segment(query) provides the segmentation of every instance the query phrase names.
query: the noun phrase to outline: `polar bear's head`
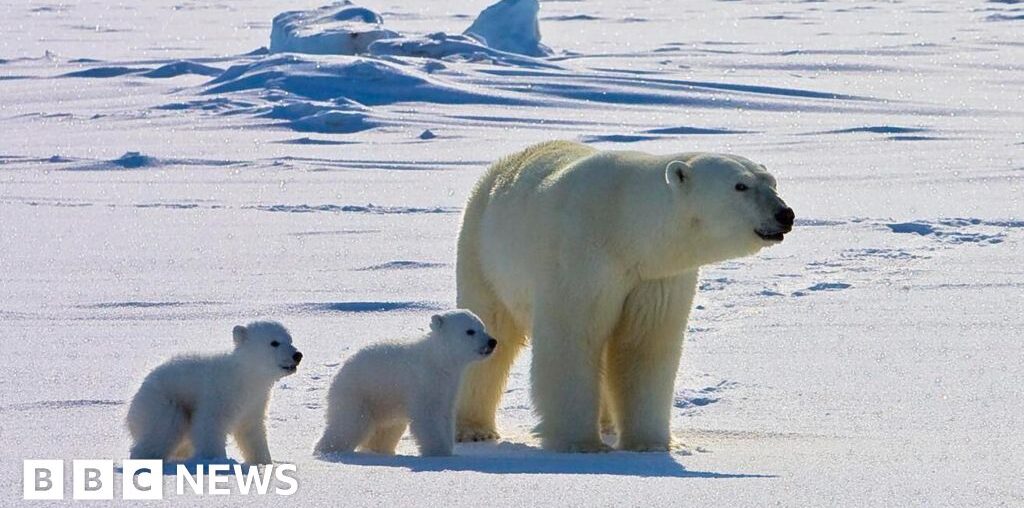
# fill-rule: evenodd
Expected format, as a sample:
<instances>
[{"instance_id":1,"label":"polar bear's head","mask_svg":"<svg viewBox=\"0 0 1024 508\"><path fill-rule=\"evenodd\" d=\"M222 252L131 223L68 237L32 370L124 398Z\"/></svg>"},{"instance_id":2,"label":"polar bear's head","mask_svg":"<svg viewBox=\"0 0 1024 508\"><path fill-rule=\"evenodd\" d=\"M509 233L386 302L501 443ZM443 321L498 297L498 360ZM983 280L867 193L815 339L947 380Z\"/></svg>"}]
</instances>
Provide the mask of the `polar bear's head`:
<instances>
[{"instance_id":1,"label":"polar bear's head","mask_svg":"<svg viewBox=\"0 0 1024 508\"><path fill-rule=\"evenodd\" d=\"M781 242L792 229L794 222L794 211L778 196L775 178L761 165L740 156L721 154L697 154L670 161L665 168L666 183L673 187L687 224L696 230L691 232L714 241L701 243L702 247L716 246L710 254L720 260L752 254L764 247Z\"/></svg>"},{"instance_id":2,"label":"polar bear's head","mask_svg":"<svg viewBox=\"0 0 1024 508\"><path fill-rule=\"evenodd\" d=\"M295 373L303 355L292 345L292 337L286 328L279 323L271 321L256 321L245 326L239 325L233 328L233 337L235 345L235 354L245 356L247 366L272 378L278 378Z\"/></svg>"},{"instance_id":3,"label":"polar bear's head","mask_svg":"<svg viewBox=\"0 0 1024 508\"><path fill-rule=\"evenodd\" d=\"M444 351L452 361L458 364L467 363L485 358L493 352L497 345L497 341L486 332L485 326L477 316L468 310L459 309L432 316L431 325L431 331L435 338L443 342L445 346L439 349Z\"/></svg>"}]
</instances>

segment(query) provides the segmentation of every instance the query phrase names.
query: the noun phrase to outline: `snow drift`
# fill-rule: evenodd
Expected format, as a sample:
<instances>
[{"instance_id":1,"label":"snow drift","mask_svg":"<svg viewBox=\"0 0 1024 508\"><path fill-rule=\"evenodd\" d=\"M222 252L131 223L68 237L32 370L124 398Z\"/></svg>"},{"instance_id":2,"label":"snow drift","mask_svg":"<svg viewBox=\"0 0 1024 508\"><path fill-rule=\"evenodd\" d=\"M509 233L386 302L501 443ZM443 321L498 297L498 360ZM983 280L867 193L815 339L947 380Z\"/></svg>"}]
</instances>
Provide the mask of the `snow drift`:
<instances>
[{"instance_id":1,"label":"snow drift","mask_svg":"<svg viewBox=\"0 0 1024 508\"><path fill-rule=\"evenodd\" d=\"M546 56L551 54L551 50L542 44L538 18L539 8L538 0L502 0L485 9L464 33L495 49L530 56Z\"/></svg>"},{"instance_id":2,"label":"snow drift","mask_svg":"<svg viewBox=\"0 0 1024 508\"><path fill-rule=\"evenodd\" d=\"M488 103L509 104L518 102L501 96L481 93L466 87L444 81L413 68L377 59L352 56L328 57L282 55L250 63L234 66L209 83L206 94L216 94L249 90L271 90L288 93L293 96L320 101L349 101L368 106L384 105L402 102L425 102L451 104Z\"/></svg>"},{"instance_id":3,"label":"snow drift","mask_svg":"<svg viewBox=\"0 0 1024 508\"><path fill-rule=\"evenodd\" d=\"M510 59L511 54L537 57L550 55L552 51L541 43L538 18L539 4L536 0L503 0L485 9L463 35L437 33L421 37L403 37L399 33L383 28L383 19L377 12L345 1L309 11L290 11L279 14L273 19L270 48L271 53L289 52L311 54L353 55L370 53L380 55L420 57L440 59L454 55L466 56L472 59L489 58L495 60Z\"/></svg>"},{"instance_id":4,"label":"snow drift","mask_svg":"<svg viewBox=\"0 0 1024 508\"><path fill-rule=\"evenodd\" d=\"M221 114L248 112L266 118L283 121L282 125L300 132L353 133L391 124L385 111L375 112L371 107L407 102L417 102L441 104L524 104L524 100L515 98L512 94L451 82L423 71L414 66L360 56L288 55L271 56L257 61L233 66L207 84L203 94L238 94L246 99L217 103L215 111ZM176 104L174 109L208 109L209 101L198 101L192 104Z\"/></svg>"},{"instance_id":5,"label":"snow drift","mask_svg":"<svg viewBox=\"0 0 1024 508\"><path fill-rule=\"evenodd\" d=\"M376 41L369 46L368 53L375 56L417 57L435 59L456 59L465 61L529 67L558 68L556 66L537 59L492 48L467 35L455 35L439 32L420 37L407 37L393 38Z\"/></svg>"},{"instance_id":6,"label":"snow drift","mask_svg":"<svg viewBox=\"0 0 1024 508\"><path fill-rule=\"evenodd\" d=\"M291 52L313 54L333 54L350 55L364 53L369 45L376 40L398 36L396 32L382 28L383 20L379 14L366 8L353 5L349 0L309 11L290 11L279 14L273 19L271 35L270 53Z\"/></svg>"}]
</instances>

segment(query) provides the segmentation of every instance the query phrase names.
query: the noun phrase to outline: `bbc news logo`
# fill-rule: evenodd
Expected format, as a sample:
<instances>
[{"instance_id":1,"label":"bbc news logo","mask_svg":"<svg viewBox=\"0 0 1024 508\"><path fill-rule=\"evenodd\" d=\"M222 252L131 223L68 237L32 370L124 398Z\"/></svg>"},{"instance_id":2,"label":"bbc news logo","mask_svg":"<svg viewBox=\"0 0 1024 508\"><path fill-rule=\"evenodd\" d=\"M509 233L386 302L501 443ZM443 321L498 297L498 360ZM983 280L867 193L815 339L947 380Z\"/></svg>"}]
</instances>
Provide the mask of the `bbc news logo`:
<instances>
[{"instance_id":1,"label":"bbc news logo","mask_svg":"<svg viewBox=\"0 0 1024 508\"><path fill-rule=\"evenodd\" d=\"M178 464L174 473L176 494L217 495L265 495L271 493L288 497L297 491L296 467L292 464L274 464L261 467L246 467L236 464L218 464L189 466ZM72 460L71 482L72 500L113 500L115 493L115 463L111 460ZM121 470L120 495L123 500L159 500L164 498L164 469L162 460L123 460ZM63 500L65 495L64 460L25 460L23 471L24 490L23 497L27 500ZM232 483L237 488L236 492L231 490Z\"/></svg>"}]
</instances>

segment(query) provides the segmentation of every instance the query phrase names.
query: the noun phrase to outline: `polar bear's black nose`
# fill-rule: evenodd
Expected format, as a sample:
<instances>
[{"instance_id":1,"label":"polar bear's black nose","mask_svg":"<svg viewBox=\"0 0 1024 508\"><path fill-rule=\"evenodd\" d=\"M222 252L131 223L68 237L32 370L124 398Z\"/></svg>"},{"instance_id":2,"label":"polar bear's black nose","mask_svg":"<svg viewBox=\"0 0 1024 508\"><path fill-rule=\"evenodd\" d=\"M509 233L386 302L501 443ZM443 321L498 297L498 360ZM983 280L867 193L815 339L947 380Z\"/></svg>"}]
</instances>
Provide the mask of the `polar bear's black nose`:
<instances>
[{"instance_id":1,"label":"polar bear's black nose","mask_svg":"<svg viewBox=\"0 0 1024 508\"><path fill-rule=\"evenodd\" d=\"M301 352L297 352L295 353L294 353L292 358L297 365L301 360L303 358L303 354Z\"/></svg>"},{"instance_id":2,"label":"polar bear's black nose","mask_svg":"<svg viewBox=\"0 0 1024 508\"><path fill-rule=\"evenodd\" d=\"M494 339L492 338L488 340L487 345L488 347L492 349L496 347L497 343L498 342Z\"/></svg>"},{"instance_id":3,"label":"polar bear's black nose","mask_svg":"<svg viewBox=\"0 0 1024 508\"><path fill-rule=\"evenodd\" d=\"M787 226L793 226L795 218L795 214L792 208L787 207L781 210L775 214L775 219L781 224Z\"/></svg>"}]
</instances>

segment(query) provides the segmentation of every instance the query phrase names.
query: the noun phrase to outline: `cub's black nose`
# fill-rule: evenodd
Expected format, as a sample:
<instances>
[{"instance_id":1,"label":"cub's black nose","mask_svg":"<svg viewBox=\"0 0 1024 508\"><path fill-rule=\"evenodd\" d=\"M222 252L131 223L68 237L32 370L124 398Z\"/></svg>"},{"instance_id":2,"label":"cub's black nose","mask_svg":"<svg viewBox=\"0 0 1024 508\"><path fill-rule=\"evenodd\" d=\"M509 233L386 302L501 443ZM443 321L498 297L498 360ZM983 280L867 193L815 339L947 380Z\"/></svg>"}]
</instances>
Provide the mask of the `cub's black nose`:
<instances>
[{"instance_id":1,"label":"cub's black nose","mask_svg":"<svg viewBox=\"0 0 1024 508\"><path fill-rule=\"evenodd\" d=\"M787 207L781 210L775 214L775 218L780 224L788 226L792 226L794 224L795 214L792 208Z\"/></svg>"},{"instance_id":2,"label":"cub's black nose","mask_svg":"<svg viewBox=\"0 0 1024 508\"><path fill-rule=\"evenodd\" d=\"M296 364L298 364L301 360L303 358L303 354L300 352L295 352L292 357Z\"/></svg>"},{"instance_id":3,"label":"cub's black nose","mask_svg":"<svg viewBox=\"0 0 1024 508\"><path fill-rule=\"evenodd\" d=\"M497 341L493 338L488 340L487 344L489 348L495 348L497 344Z\"/></svg>"}]
</instances>

